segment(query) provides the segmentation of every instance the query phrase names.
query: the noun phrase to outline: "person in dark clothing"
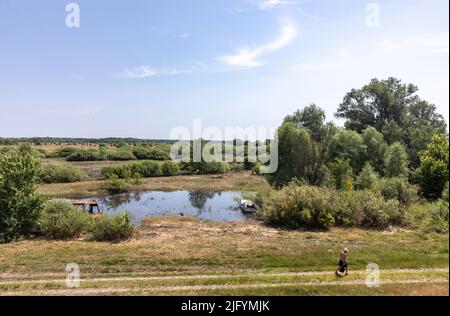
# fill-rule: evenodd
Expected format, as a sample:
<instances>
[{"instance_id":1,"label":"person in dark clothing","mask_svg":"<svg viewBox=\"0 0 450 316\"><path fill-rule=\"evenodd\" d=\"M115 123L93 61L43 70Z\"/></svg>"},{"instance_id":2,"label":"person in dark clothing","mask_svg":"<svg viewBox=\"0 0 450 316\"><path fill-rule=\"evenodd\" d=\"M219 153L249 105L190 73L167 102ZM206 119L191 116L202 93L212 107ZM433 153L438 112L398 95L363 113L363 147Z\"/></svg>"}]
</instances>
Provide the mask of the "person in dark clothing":
<instances>
[{"instance_id":1,"label":"person in dark clothing","mask_svg":"<svg viewBox=\"0 0 450 316\"><path fill-rule=\"evenodd\" d=\"M349 252L347 248L345 248L341 251L340 255L340 259L338 265L338 267L335 273L337 275L339 275L341 273L345 273L344 276L347 276L348 274L348 265L347 260L348 262L348 254Z\"/></svg>"}]
</instances>

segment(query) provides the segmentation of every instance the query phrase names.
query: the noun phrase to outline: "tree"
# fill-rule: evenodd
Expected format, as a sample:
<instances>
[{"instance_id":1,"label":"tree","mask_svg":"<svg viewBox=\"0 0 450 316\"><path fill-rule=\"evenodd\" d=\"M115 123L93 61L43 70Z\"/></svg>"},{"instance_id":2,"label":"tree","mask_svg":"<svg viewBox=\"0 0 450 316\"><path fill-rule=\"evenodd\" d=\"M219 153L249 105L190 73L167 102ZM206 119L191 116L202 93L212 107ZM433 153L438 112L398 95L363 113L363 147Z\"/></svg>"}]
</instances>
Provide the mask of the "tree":
<instances>
[{"instance_id":1,"label":"tree","mask_svg":"<svg viewBox=\"0 0 450 316\"><path fill-rule=\"evenodd\" d=\"M387 148L387 144L385 142L383 138L383 134L379 132L373 127L369 127L362 132L362 138L364 146L364 161L370 163L377 172L381 173L383 169L384 159L386 152Z\"/></svg>"},{"instance_id":2,"label":"tree","mask_svg":"<svg viewBox=\"0 0 450 316\"><path fill-rule=\"evenodd\" d=\"M343 130L334 135L329 147L329 161L334 161L339 158L339 159L348 160L351 166L354 171L358 172L362 169L364 161L364 157L363 140L360 134L354 131L348 130Z\"/></svg>"},{"instance_id":3,"label":"tree","mask_svg":"<svg viewBox=\"0 0 450 316\"><path fill-rule=\"evenodd\" d=\"M400 79L392 78L385 80L373 79L369 84L359 89L354 89L346 94L335 115L340 118L346 119L345 128L361 132L368 127L372 126L382 133L385 140L389 145L400 141L406 145L409 158L413 166L418 166L418 153L424 149L434 134L446 134L446 123L444 117L436 112L436 106L420 99L417 93L419 88L412 84L403 84Z\"/></svg>"},{"instance_id":4,"label":"tree","mask_svg":"<svg viewBox=\"0 0 450 316\"><path fill-rule=\"evenodd\" d=\"M27 145L23 145L16 151L12 151L0 156L0 242L7 242L32 233L36 230L38 217L43 206L43 199L36 191L40 161L33 153L31 147Z\"/></svg>"},{"instance_id":5,"label":"tree","mask_svg":"<svg viewBox=\"0 0 450 316\"><path fill-rule=\"evenodd\" d=\"M431 142L424 151L420 153L420 166L415 170L414 177L416 181L419 185L423 196L428 199L439 199L442 195L443 191L449 180L449 171L448 167L449 161L449 143L447 138L442 135L436 135L432 137Z\"/></svg>"},{"instance_id":6,"label":"tree","mask_svg":"<svg viewBox=\"0 0 450 316\"><path fill-rule=\"evenodd\" d=\"M385 158L384 167L384 175L387 177L407 177L409 172L408 165L408 156L405 147L401 144L397 142L388 147Z\"/></svg>"},{"instance_id":7,"label":"tree","mask_svg":"<svg viewBox=\"0 0 450 316\"><path fill-rule=\"evenodd\" d=\"M379 175L378 174L371 165L370 163L367 163L362 170L356 179L355 183L355 187L360 190L371 190L375 189L379 179Z\"/></svg>"},{"instance_id":8,"label":"tree","mask_svg":"<svg viewBox=\"0 0 450 316\"><path fill-rule=\"evenodd\" d=\"M284 123L278 130L278 168L275 173L268 175L270 182L276 186L280 187L290 182L294 178L304 179L309 169L315 161L313 156L315 152L313 143L310 134L306 129L297 127L292 123Z\"/></svg>"},{"instance_id":9,"label":"tree","mask_svg":"<svg viewBox=\"0 0 450 316\"><path fill-rule=\"evenodd\" d=\"M350 191L353 189L353 172L349 159L337 158L335 161L329 164L329 169L330 169L335 180L336 188L339 189Z\"/></svg>"},{"instance_id":10,"label":"tree","mask_svg":"<svg viewBox=\"0 0 450 316\"><path fill-rule=\"evenodd\" d=\"M296 127L301 128L305 128L310 131L313 137L316 141L320 140L324 131L325 119L326 118L324 110L323 110L315 104L313 103L307 106L302 110L298 110L292 115L287 116L284 121L284 123L293 123Z\"/></svg>"}]
</instances>

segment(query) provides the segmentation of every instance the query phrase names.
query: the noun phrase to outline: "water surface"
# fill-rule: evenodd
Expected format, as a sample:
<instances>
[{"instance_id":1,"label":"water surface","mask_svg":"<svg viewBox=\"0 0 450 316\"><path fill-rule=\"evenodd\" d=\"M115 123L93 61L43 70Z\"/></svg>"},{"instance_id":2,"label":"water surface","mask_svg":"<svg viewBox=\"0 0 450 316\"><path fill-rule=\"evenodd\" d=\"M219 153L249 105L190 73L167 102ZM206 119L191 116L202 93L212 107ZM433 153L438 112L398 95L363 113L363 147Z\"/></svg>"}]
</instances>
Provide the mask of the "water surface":
<instances>
[{"instance_id":1,"label":"water surface","mask_svg":"<svg viewBox=\"0 0 450 316\"><path fill-rule=\"evenodd\" d=\"M98 202L101 209L104 213L112 214L116 212L127 210L133 218L134 223L139 224L144 217L149 216L181 215L186 216L193 216L203 220L209 220L221 222L229 222L246 220L252 217L244 214L239 210L239 203L242 198L240 192L191 191L176 191L172 192L150 191L146 192L134 192L102 197L97 197L85 199L82 201L94 201Z\"/></svg>"}]
</instances>

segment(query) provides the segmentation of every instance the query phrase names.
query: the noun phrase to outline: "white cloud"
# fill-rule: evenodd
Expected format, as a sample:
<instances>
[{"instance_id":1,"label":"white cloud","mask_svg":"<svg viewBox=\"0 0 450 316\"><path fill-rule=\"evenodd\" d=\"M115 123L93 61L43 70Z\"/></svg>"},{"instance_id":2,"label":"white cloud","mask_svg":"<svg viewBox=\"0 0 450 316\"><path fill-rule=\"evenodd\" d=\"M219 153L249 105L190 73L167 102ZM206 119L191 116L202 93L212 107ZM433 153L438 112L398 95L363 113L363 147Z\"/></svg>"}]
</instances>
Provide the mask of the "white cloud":
<instances>
[{"instance_id":1,"label":"white cloud","mask_svg":"<svg viewBox=\"0 0 450 316\"><path fill-rule=\"evenodd\" d=\"M260 0L256 2L260 10L267 10L275 8L286 5L290 5L294 3L290 1L280 0Z\"/></svg>"},{"instance_id":2,"label":"white cloud","mask_svg":"<svg viewBox=\"0 0 450 316\"><path fill-rule=\"evenodd\" d=\"M140 79L149 77L157 75L157 72L154 70L149 66L139 66L141 67L136 67L131 69L125 68L124 72L118 75L122 78L135 79Z\"/></svg>"},{"instance_id":3,"label":"white cloud","mask_svg":"<svg viewBox=\"0 0 450 316\"><path fill-rule=\"evenodd\" d=\"M177 75L198 73L205 72L208 68L206 65L200 62L195 62L191 66L184 69L172 68L165 68L157 70L149 66L144 66L136 67L131 69L127 68L121 73L115 76L119 78L132 79L142 79L150 77L159 76L170 76Z\"/></svg>"},{"instance_id":4,"label":"white cloud","mask_svg":"<svg viewBox=\"0 0 450 316\"><path fill-rule=\"evenodd\" d=\"M237 54L224 56L217 59L227 64L232 66L245 67L256 67L260 66L265 63L259 59L260 56L267 53L271 51L279 50L293 41L297 33L295 26L291 23L287 23L282 27L281 36L274 41L256 48L242 48L238 50Z\"/></svg>"},{"instance_id":5,"label":"white cloud","mask_svg":"<svg viewBox=\"0 0 450 316\"><path fill-rule=\"evenodd\" d=\"M185 33L181 34L177 37L182 38L186 38L190 37L190 34L188 33Z\"/></svg>"},{"instance_id":6,"label":"white cloud","mask_svg":"<svg viewBox=\"0 0 450 316\"><path fill-rule=\"evenodd\" d=\"M294 69L300 71L320 71L334 69L338 67L328 62L318 62L320 63L304 62L306 63L301 63L293 66Z\"/></svg>"},{"instance_id":7,"label":"white cloud","mask_svg":"<svg viewBox=\"0 0 450 316\"><path fill-rule=\"evenodd\" d=\"M420 50L425 51L428 53L436 54L441 53L449 53L449 32L440 32L442 33L429 34L422 36L417 36L409 38L404 40L396 41L387 40L380 43L382 50L390 52L395 51L400 51L409 50L407 51Z\"/></svg>"}]
</instances>

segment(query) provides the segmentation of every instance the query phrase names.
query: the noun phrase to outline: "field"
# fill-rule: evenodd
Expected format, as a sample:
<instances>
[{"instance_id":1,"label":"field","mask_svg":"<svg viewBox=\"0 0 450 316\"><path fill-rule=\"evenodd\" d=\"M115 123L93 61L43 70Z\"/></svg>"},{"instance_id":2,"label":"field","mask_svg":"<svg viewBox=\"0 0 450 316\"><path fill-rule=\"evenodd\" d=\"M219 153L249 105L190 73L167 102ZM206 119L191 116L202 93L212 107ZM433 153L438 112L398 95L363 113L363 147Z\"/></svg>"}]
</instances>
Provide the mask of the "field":
<instances>
[{"instance_id":1,"label":"field","mask_svg":"<svg viewBox=\"0 0 450 316\"><path fill-rule=\"evenodd\" d=\"M193 218L166 217L148 219L140 228L135 238L126 242L110 244L79 241L54 241L32 240L0 245L0 294L5 295L231 295L448 295L448 235L396 230L382 232L353 229L334 229L329 232L312 232L290 231L266 227L257 222L223 224L199 221ZM350 249L350 275L344 279L333 274L337 262L339 251L344 245ZM72 289L65 287L65 265L72 262L79 264L81 276L81 287ZM381 268L380 287L367 287L365 268L368 263L377 263Z\"/></svg>"}]
</instances>

